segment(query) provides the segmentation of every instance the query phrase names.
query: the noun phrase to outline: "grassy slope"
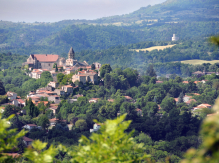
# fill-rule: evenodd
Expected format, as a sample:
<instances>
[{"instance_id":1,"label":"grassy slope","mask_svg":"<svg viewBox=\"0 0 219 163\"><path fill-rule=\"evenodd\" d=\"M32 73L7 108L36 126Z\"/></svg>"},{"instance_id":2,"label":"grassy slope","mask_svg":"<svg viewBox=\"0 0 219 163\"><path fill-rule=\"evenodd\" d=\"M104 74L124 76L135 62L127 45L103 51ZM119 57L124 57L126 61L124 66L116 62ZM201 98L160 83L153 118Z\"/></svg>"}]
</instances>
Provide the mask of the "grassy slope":
<instances>
[{"instance_id":1,"label":"grassy slope","mask_svg":"<svg viewBox=\"0 0 219 163\"><path fill-rule=\"evenodd\" d=\"M138 52L141 51L149 51L149 52L153 50L163 50L167 48L171 48L177 44L175 44L173 45L159 46L154 46L149 48L139 49L131 49L136 51Z\"/></svg>"},{"instance_id":2,"label":"grassy slope","mask_svg":"<svg viewBox=\"0 0 219 163\"><path fill-rule=\"evenodd\" d=\"M219 63L219 60L214 60L210 61L204 60L183 60L185 61L181 61L181 63L188 64L196 65L206 63L214 64L215 63Z\"/></svg>"}]
</instances>

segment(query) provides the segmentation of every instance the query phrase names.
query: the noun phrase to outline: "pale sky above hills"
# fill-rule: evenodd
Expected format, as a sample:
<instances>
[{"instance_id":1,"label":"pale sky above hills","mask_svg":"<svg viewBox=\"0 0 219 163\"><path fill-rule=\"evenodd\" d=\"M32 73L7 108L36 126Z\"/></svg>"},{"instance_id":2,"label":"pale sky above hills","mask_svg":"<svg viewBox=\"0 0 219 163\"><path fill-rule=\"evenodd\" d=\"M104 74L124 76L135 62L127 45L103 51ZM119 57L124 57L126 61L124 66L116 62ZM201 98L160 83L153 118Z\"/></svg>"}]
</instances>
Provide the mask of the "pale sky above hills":
<instances>
[{"instance_id":1,"label":"pale sky above hills","mask_svg":"<svg viewBox=\"0 0 219 163\"><path fill-rule=\"evenodd\" d=\"M141 7L145 7L148 5L152 5L160 3L166 0L0 0L0 20L4 20L16 22L20 21L31 22L36 22L34 21L43 22L54 22L67 19L94 19L108 16L117 15L127 14L139 9Z\"/></svg>"}]
</instances>

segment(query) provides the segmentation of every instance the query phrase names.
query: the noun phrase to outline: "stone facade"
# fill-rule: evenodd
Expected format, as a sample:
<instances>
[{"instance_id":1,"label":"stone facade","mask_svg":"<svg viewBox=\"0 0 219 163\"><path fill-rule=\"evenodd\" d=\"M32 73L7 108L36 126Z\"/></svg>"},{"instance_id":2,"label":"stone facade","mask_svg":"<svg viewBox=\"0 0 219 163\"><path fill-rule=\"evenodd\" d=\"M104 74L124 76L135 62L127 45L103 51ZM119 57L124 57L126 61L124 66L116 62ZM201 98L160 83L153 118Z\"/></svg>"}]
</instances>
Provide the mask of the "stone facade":
<instances>
[{"instance_id":1,"label":"stone facade","mask_svg":"<svg viewBox=\"0 0 219 163\"><path fill-rule=\"evenodd\" d=\"M81 70L83 71L79 71L78 74L72 76L72 82L74 82L78 81L84 83L89 82L93 82L91 83L96 84L98 80L98 75L95 71L91 70Z\"/></svg>"},{"instance_id":2,"label":"stone facade","mask_svg":"<svg viewBox=\"0 0 219 163\"><path fill-rule=\"evenodd\" d=\"M57 64L62 66L65 62L65 59L64 58L60 58L59 55L53 54L31 54L27 60L28 61L22 64L25 65L29 65L29 67L31 67L35 69L45 69L52 70L54 63L58 63Z\"/></svg>"}]
</instances>

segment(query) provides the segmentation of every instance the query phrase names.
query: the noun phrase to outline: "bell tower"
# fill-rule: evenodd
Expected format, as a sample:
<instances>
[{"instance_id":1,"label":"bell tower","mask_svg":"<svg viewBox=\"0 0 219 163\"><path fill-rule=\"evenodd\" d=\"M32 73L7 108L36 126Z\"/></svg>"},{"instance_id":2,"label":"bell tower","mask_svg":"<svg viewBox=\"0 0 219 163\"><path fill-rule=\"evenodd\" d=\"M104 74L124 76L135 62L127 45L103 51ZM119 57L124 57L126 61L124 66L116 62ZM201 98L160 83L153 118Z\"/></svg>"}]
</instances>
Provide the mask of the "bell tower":
<instances>
[{"instance_id":1,"label":"bell tower","mask_svg":"<svg viewBox=\"0 0 219 163\"><path fill-rule=\"evenodd\" d=\"M68 54L68 59L73 59L74 61L75 55L73 48L71 47Z\"/></svg>"}]
</instances>

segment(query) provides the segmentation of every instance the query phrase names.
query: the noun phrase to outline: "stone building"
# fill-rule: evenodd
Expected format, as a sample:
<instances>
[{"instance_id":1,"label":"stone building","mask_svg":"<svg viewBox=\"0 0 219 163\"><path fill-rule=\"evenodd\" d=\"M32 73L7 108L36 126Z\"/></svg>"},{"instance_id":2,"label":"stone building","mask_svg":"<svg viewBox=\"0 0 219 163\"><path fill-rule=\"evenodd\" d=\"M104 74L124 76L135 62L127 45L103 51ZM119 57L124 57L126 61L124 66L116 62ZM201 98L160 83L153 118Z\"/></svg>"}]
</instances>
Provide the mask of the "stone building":
<instances>
[{"instance_id":1,"label":"stone building","mask_svg":"<svg viewBox=\"0 0 219 163\"><path fill-rule=\"evenodd\" d=\"M65 59L64 58L60 58L59 55L53 54L31 54L27 60L28 61L22 64L24 65L28 65L28 66L33 68L34 69L45 69L52 70L54 63L58 63L57 64L62 66L65 63Z\"/></svg>"},{"instance_id":2,"label":"stone building","mask_svg":"<svg viewBox=\"0 0 219 163\"><path fill-rule=\"evenodd\" d=\"M93 82L91 83L96 84L98 80L98 75L95 71L91 70L81 70L83 71L79 71L78 74L73 75L72 78L72 82L74 82L78 81L84 83L89 82Z\"/></svg>"},{"instance_id":3,"label":"stone building","mask_svg":"<svg viewBox=\"0 0 219 163\"><path fill-rule=\"evenodd\" d=\"M86 61L82 62L77 61L75 58L75 53L72 47L71 47L68 54L68 59L66 60L66 64L64 65L69 66L81 67L88 66L88 63Z\"/></svg>"},{"instance_id":4,"label":"stone building","mask_svg":"<svg viewBox=\"0 0 219 163\"><path fill-rule=\"evenodd\" d=\"M102 65L100 63L96 62L92 63L95 65L95 69L98 70L100 69Z\"/></svg>"}]
</instances>

